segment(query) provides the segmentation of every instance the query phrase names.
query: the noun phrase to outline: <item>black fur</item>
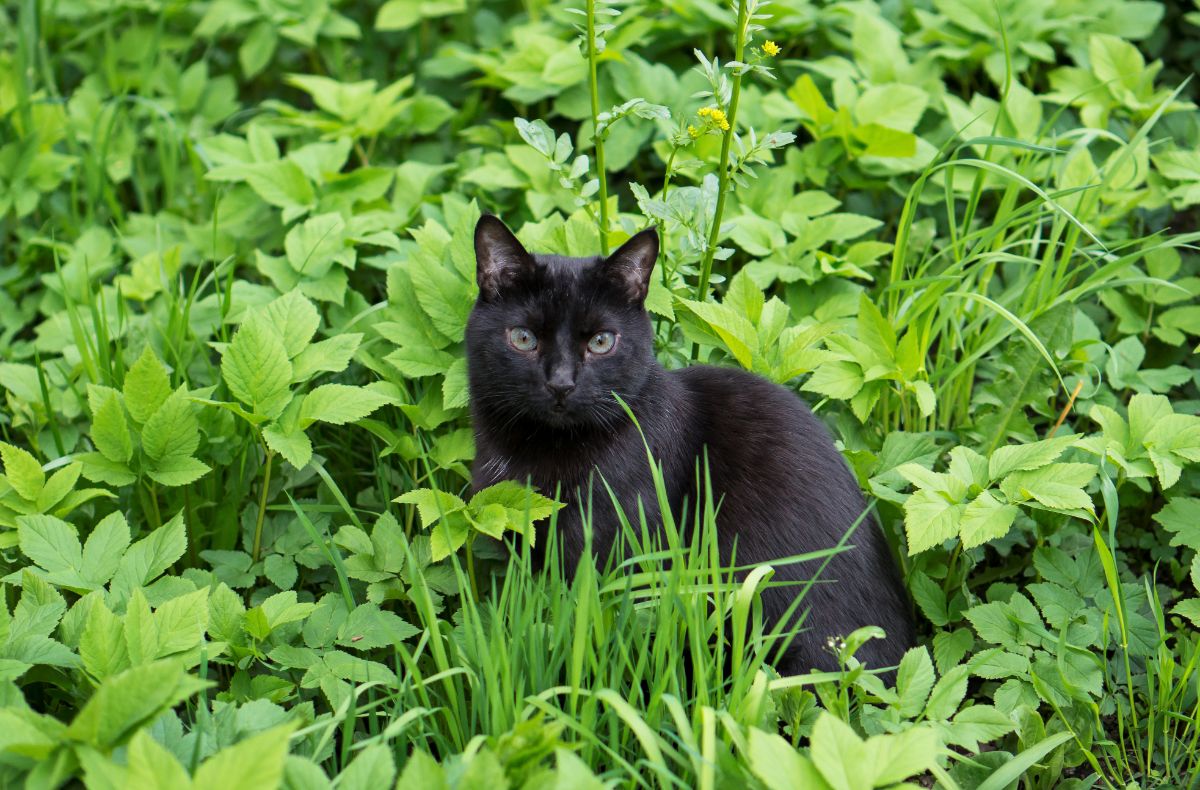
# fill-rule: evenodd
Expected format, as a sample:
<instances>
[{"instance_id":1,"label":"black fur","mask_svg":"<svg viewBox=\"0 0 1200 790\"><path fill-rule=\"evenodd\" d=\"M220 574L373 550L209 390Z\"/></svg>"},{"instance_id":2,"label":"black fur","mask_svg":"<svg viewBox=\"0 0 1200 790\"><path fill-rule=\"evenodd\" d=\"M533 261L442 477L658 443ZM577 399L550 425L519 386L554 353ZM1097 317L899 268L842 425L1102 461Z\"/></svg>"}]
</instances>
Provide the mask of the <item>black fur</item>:
<instances>
[{"instance_id":1,"label":"black fur","mask_svg":"<svg viewBox=\"0 0 1200 790\"><path fill-rule=\"evenodd\" d=\"M559 487L568 506L559 514L559 542L572 568L583 550L580 505L592 490L594 553L606 557L619 528L607 493L593 472L602 475L631 519L640 499L651 524L658 519L657 501L641 437L610 393L619 394L636 415L654 456L662 462L672 508L677 515L684 502L695 503L696 460L706 449L715 499L719 498L718 543L727 558L736 540L737 564L759 563L835 546L865 508L860 490L824 426L791 391L741 370L699 366L668 372L655 359L652 325L642 303L659 248L654 230L642 231L607 259L530 255L498 219L484 215L475 231L480 295L467 325L468 371L477 448L472 481L476 490L506 479L529 481L550 495ZM779 669L788 674L835 667L826 641L870 623L884 627L889 639L870 641L857 655L871 667L895 664L914 639L909 606L884 537L874 522L866 518L849 541L856 547L835 557L820 578L837 582L814 584L801 605L812 610ZM763 596L765 614L774 622L783 614L799 587L771 587ZM777 565L775 580L809 580L819 563ZM616 347L602 356L587 352L588 339L601 330L618 333ZM509 340L509 331L520 326L539 339L535 351L519 351Z\"/></svg>"}]
</instances>

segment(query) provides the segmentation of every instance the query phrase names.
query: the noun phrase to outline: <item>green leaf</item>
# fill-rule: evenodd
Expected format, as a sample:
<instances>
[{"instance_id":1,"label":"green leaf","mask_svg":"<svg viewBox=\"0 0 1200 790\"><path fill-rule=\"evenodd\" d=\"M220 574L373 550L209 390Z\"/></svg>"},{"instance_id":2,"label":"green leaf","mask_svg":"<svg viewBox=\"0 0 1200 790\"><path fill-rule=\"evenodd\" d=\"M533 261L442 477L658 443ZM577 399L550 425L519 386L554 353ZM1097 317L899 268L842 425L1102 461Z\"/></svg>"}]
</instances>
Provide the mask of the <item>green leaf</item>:
<instances>
[{"instance_id":1,"label":"green leaf","mask_svg":"<svg viewBox=\"0 0 1200 790\"><path fill-rule=\"evenodd\" d=\"M36 509L41 512L50 511L70 494L80 476L83 467L82 463L77 462L68 465L60 469L50 476L39 494L35 503Z\"/></svg>"},{"instance_id":2,"label":"green leaf","mask_svg":"<svg viewBox=\"0 0 1200 790\"><path fill-rule=\"evenodd\" d=\"M340 372L348 366L362 339L362 335L358 333L345 333L305 347L292 359L294 383L305 381L319 372Z\"/></svg>"},{"instance_id":3,"label":"green leaf","mask_svg":"<svg viewBox=\"0 0 1200 790\"><path fill-rule=\"evenodd\" d=\"M420 633L420 630L393 613L381 610L376 603L364 603L355 608L338 630L337 644L358 650L367 650L393 646Z\"/></svg>"},{"instance_id":4,"label":"green leaf","mask_svg":"<svg viewBox=\"0 0 1200 790\"><path fill-rule=\"evenodd\" d=\"M142 433L143 449L150 458L160 462L170 458L179 458L191 456L199 446L199 425L194 413L194 405L189 401L186 389L182 387L169 396L146 420Z\"/></svg>"},{"instance_id":5,"label":"green leaf","mask_svg":"<svg viewBox=\"0 0 1200 790\"><path fill-rule=\"evenodd\" d=\"M297 210L311 207L315 202L315 195L311 184L297 164L289 159L282 159L270 162L264 162L243 166L242 172L246 182L264 201L279 208Z\"/></svg>"},{"instance_id":6,"label":"green leaf","mask_svg":"<svg viewBox=\"0 0 1200 790\"><path fill-rule=\"evenodd\" d=\"M899 711L903 717L914 717L924 710L925 704L935 679L933 667L927 648L918 647L907 650L899 665L896 678L896 690L899 697Z\"/></svg>"},{"instance_id":7,"label":"green leaf","mask_svg":"<svg viewBox=\"0 0 1200 790\"><path fill-rule=\"evenodd\" d=\"M869 758L867 746L847 724L832 714L822 711L813 727L810 744L812 760L823 777L834 790L857 790L874 787L874 766Z\"/></svg>"},{"instance_id":8,"label":"green leaf","mask_svg":"<svg viewBox=\"0 0 1200 790\"><path fill-rule=\"evenodd\" d=\"M291 399L292 366L285 347L277 331L260 318L252 317L238 329L222 358L222 375L234 396L257 414L272 418L279 416Z\"/></svg>"},{"instance_id":9,"label":"green leaf","mask_svg":"<svg viewBox=\"0 0 1200 790\"><path fill-rule=\"evenodd\" d=\"M856 395L863 386L864 381L862 369L857 363L849 361L831 361L821 365L805 383L802 389L819 393L835 399L848 399Z\"/></svg>"},{"instance_id":10,"label":"green leaf","mask_svg":"<svg viewBox=\"0 0 1200 790\"><path fill-rule=\"evenodd\" d=\"M205 684L187 674L176 661L164 660L132 668L104 680L67 729L67 736L107 751L123 742L139 728L148 724L162 713L196 694Z\"/></svg>"},{"instance_id":11,"label":"green leaf","mask_svg":"<svg viewBox=\"0 0 1200 790\"><path fill-rule=\"evenodd\" d=\"M297 430L286 432L273 424L264 428L262 432L263 437L268 447L279 454L298 470L305 467L311 459L313 451L310 439L302 430Z\"/></svg>"},{"instance_id":12,"label":"green leaf","mask_svg":"<svg viewBox=\"0 0 1200 790\"><path fill-rule=\"evenodd\" d=\"M866 743L874 768L873 785L863 785L879 787L889 786L919 774L923 774L936 764L942 749L937 733L928 725L916 725L896 734L872 736Z\"/></svg>"},{"instance_id":13,"label":"green leaf","mask_svg":"<svg viewBox=\"0 0 1200 790\"><path fill-rule=\"evenodd\" d=\"M167 523L132 545L122 558L112 582L112 589L127 594L150 583L181 557L186 549L187 541L182 511Z\"/></svg>"},{"instance_id":14,"label":"green leaf","mask_svg":"<svg viewBox=\"0 0 1200 790\"><path fill-rule=\"evenodd\" d=\"M102 600L95 602L89 611L86 625L79 642L79 654L85 668L92 677L101 681L119 672L129 668L130 664L122 619L113 614Z\"/></svg>"},{"instance_id":15,"label":"green leaf","mask_svg":"<svg viewBox=\"0 0 1200 790\"><path fill-rule=\"evenodd\" d=\"M367 388L336 384L326 384L313 390L304 398L299 415L300 426L304 428L316 421L339 425L357 421L367 416L382 406L393 401L389 397Z\"/></svg>"},{"instance_id":16,"label":"green leaf","mask_svg":"<svg viewBox=\"0 0 1200 790\"><path fill-rule=\"evenodd\" d=\"M278 787L281 781L291 733L296 724L289 722L248 738L232 746L228 746L209 758L197 769L193 783L195 788L219 788L223 790L258 790Z\"/></svg>"},{"instance_id":17,"label":"green leaf","mask_svg":"<svg viewBox=\"0 0 1200 790\"><path fill-rule=\"evenodd\" d=\"M962 514L960 524L961 537L964 548L972 548L1006 535L1019 512L1019 508L1013 505L1003 504L996 499L990 491L984 491L967 505Z\"/></svg>"},{"instance_id":18,"label":"green leaf","mask_svg":"<svg viewBox=\"0 0 1200 790\"><path fill-rule=\"evenodd\" d=\"M395 766L389 747L378 743L370 746L360 752L338 777L338 790L374 790L391 786L395 775Z\"/></svg>"},{"instance_id":19,"label":"green leaf","mask_svg":"<svg viewBox=\"0 0 1200 790\"><path fill-rule=\"evenodd\" d=\"M210 471L210 467L191 456L177 456L171 455L156 463L153 468L148 471L148 475L157 482L168 487L175 487L190 484Z\"/></svg>"},{"instance_id":20,"label":"green leaf","mask_svg":"<svg viewBox=\"0 0 1200 790\"><path fill-rule=\"evenodd\" d=\"M31 454L21 448L0 441L0 458L3 462L7 480L14 490L26 500L36 501L45 483L45 476L41 466Z\"/></svg>"},{"instance_id":21,"label":"green leaf","mask_svg":"<svg viewBox=\"0 0 1200 790\"><path fill-rule=\"evenodd\" d=\"M171 393L168 373L148 343L138 359L127 371L123 386L124 404L130 415L137 423L144 423L158 409Z\"/></svg>"},{"instance_id":22,"label":"green leaf","mask_svg":"<svg viewBox=\"0 0 1200 790\"><path fill-rule=\"evenodd\" d=\"M306 348L319 327L320 317L315 306L297 290L292 290L269 303L263 308L262 319L276 330L282 340L288 357L293 359Z\"/></svg>"},{"instance_id":23,"label":"green leaf","mask_svg":"<svg viewBox=\"0 0 1200 790\"><path fill-rule=\"evenodd\" d=\"M349 264L353 262L353 251L345 246L345 222L339 213L327 213L312 217L305 222L294 227L285 238L285 248L288 262L293 270L309 278L316 279L325 276L335 263ZM312 337L310 332L305 342ZM281 333L284 327L279 326Z\"/></svg>"},{"instance_id":24,"label":"green leaf","mask_svg":"<svg viewBox=\"0 0 1200 790\"><path fill-rule=\"evenodd\" d=\"M80 570L80 574L89 582L98 587L108 582L116 572L122 557L129 546L131 538L128 524L122 514L118 511L102 519L94 528L83 547Z\"/></svg>"},{"instance_id":25,"label":"green leaf","mask_svg":"<svg viewBox=\"0 0 1200 790\"><path fill-rule=\"evenodd\" d=\"M447 514L465 509L467 505L462 499L448 492L430 489L417 489L396 497L393 501L398 503L413 504L417 506L423 524L427 529Z\"/></svg>"},{"instance_id":26,"label":"green leaf","mask_svg":"<svg viewBox=\"0 0 1200 790\"><path fill-rule=\"evenodd\" d=\"M63 574L76 578L83 565L82 550L76 529L65 521L46 515L18 516L18 532L21 551L35 563L52 575Z\"/></svg>"},{"instance_id":27,"label":"green leaf","mask_svg":"<svg viewBox=\"0 0 1200 790\"><path fill-rule=\"evenodd\" d=\"M1153 516L1154 520L1171 533L1170 546L1184 546L1200 551L1200 498L1192 497L1176 497L1169 500L1166 506Z\"/></svg>"},{"instance_id":28,"label":"green leaf","mask_svg":"<svg viewBox=\"0 0 1200 790\"><path fill-rule=\"evenodd\" d=\"M158 634L158 650L157 657L165 657L194 650L199 647L204 633L207 627L209 588L202 588L190 593L175 597L159 606L155 612L154 619Z\"/></svg>"},{"instance_id":29,"label":"green leaf","mask_svg":"<svg viewBox=\"0 0 1200 790\"><path fill-rule=\"evenodd\" d=\"M910 556L935 547L959 534L960 525L965 506L948 500L941 494L933 490L922 488L913 493L904 503L905 521L905 528L908 539L908 551Z\"/></svg>"},{"instance_id":30,"label":"green leaf","mask_svg":"<svg viewBox=\"0 0 1200 790\"><path fill-rule=\"evenodd\" d=\"M91 433L94 445L108 460L125 465L130 461L133 451L131 437L126 422L125 414L118 396L114 393L105 399L94 415Z\"/></svg>"},{"instance_id":31,"label":"green leaf","mask_svg":"<svg viewBox=\"0 0 1200 790\"><path fill-rule=\"evenodd\" d=\"M968 666L961 665L952 668L943 675L935 685L926 706L925 713L927 718L936 721L949 719L955 712L965 696L971 671Z\"/></svg>"},{"instance_id":32,"label":"green leaf","mask_svg":"<svg viewBox=\"0 0 1200 790\"><path fill-rule=\"evenodd\" d=\"M747 758L750 769L770 790L794 790L798 788L810 788L820 790L831 787L820 774L810 760L802 755L786 740L777 734L766 732L756 727L749 727L747 742Z\"/></svg>"},{"instance_id":33,"label":"green leaf","mask_svg":"<svg viewBox=\"0 0 1200 790\"><path fill-rule=\"evenodd\" d=\"M988 471L991 480L997 480L1014 471L1034 470L1055 461L1067 447L1071 446L1078 437L1075 434L1021 445L1010 445L998 448L990 455Z\"/></svg>"}]
</instances>

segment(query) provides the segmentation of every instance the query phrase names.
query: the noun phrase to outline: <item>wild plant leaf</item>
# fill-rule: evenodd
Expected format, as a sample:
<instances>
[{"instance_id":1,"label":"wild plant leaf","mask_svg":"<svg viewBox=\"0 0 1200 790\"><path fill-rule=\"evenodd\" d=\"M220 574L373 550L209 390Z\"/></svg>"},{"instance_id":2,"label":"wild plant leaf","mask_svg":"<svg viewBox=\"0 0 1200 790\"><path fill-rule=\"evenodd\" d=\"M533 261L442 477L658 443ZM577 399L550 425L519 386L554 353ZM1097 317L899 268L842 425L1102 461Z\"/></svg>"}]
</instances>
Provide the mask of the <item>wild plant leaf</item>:
<instances>
[{"instance_id":1,"label":"wild plant leaf","mask_svg":"<svg viewBox=\"0 0 1200 790\"><path fill-rule=\"evenodd\" d=\"M67 729L67 736L103 750L108 750L122 743L139 728L167 710L197 693L205 684L187 674L177 662L166 660L132 668L106 679L83 707Z\"/></svg>"},{"instance_id":2,"label":"wild plant leaf","mask_svg":"<svg viewBox=\"0 0 1200 790\"><path fill-rule=\"evenodd\" d=\"M289 739L295 724L288 723L252 736L234 745L224 748L203 762L196 770L193 786L220 788L224 790L257 790L261 788L278 786L283 776L284 763L288 750Z\"/></svg>"},{"instance_id":3,"label":"wild plant leaf","mask_svg":"<svg viewBox=\"0 0 1200 790\"><path fill-rule=\"evenodd\" d=\"M328 384L317 387L305 396L299 414L300 427L305 427L316 421L337 425L341 425L362 419L387 403L392 402L390 398L371 389L338 384Z\"/></svg>"},{"instance_id":4,"label":"wild plant leaf","mask_svg":"<svg viewBox=\"0 0 1200 790\"><path fill-rule=\"evenodd\" d=\"M4 463L5 477L14 490L26 500L36 501L45 483L45 475L40 465L32 455L23 449L4 442L0 442L0 459Z\"/></svg>"},{"instance_id":5,"label":"wild plant leaf","mask_svg":"<svg viewBox=\"0 0 1200 790\"><path fill-rule=\"evenodd\" d=\"M270 418L278 417L291 399L292 367L285 347L278 332L259 317L252 317L241 325L223 354L221 369L223 377L233 395L240 401L250 407L253 413Z\"/></svg>"},{"instance_id":6,"label":"wild plant leaf","mask_svg":"<svg viewBox=\"0 0 1200 790\"><path fill-rule=\"evenodd\" d=\"M138 359L126 373L122 390L125 408L136 423L145 423L172 393L169 378L166 370L151 347L147 345Z\"/></svg>"},{"instance_id":7,"label":"wild plant leaf","mask_svg":"<svg viewBox=\"0 0 1200 790\"><path fill-rule=\"evenodd\" d=\"M1192 497L1173 497L1153 517L1164 529L1171 533L1170 546L1183 546L1200 551L1200 498Z\"/></svg>"},{"instance_id":8,"label":"wild plant leaf","mask_svg":"<svg viewBox=\"0 0 1200 790\"><path fill-rule=\"evenodd\" d=\"M267 324L275 329L281 339L289 360L293 359L308 347L320 324L320 318L316 307L297 290L292 290L272 301L263 308L260 316Z\"/></svg>"},{"instance_id":9,"label":"wild plant leaf","mask_svg":"<svg viewBox=\"0 0 1200 790\"><path fill-rule=\"evenodd\" d=\"M117 464L128 464L133 454L133 446L124 411L119 398L114 394L106 398L94 415L91 432L92 439L98 451L107 459Z\"/></svg>"},{"instance_id":10,"label":"wild plant leaf","mask_svg":"<svg viewBox=\"0 0 1200 790\"><path fill-rule=\"evenodd\" d=\"M313 451L311 441L303 430L286 431L274 425L267 425L262 432L263 439L271 450L278 453L294 467L300 469L306 466L312 458Z\"/></svg>"}]
</instances>

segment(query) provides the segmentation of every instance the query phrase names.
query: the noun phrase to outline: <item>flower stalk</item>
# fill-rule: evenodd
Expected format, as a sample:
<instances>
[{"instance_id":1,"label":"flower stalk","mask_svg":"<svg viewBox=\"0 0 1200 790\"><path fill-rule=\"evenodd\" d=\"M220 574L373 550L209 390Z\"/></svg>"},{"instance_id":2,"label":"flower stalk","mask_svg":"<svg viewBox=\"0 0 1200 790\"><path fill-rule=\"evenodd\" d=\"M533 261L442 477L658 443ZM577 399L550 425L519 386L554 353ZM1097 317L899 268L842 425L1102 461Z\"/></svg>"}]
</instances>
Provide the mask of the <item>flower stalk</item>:
<instances>
[{"instance_id":1,"label":"flower stalk","mask_svg":"<svg viewBox=\"0 0 1200 790\"><path fill-rule=\"evenodd\" d=\"M602 255L607 256L609 252L607 233L609 227L605 156L603 139L598 127L599 118L598 57L596 26L595 0L586 0L586 31L587 57L589 69L589 86L593 127L593 141L595 152L600 204L598 228Z\"/></svg>"},{"instance_id":2,"label":"flower stalk","mask_svg":"<svg viewBox=\"0 0 1200 790\"><path fill-rule=\"evenodd\" d=\"M736 129L736 122L742 79L742 68L736 68L732 78L732 89L728 109L725 113L728 125L723 134L718 173L718 194L707 246L701 264L700 278L697 285L696 300L707 301L709 283L729 187L730 174L729 163L732 142ZM748 0L739 0L735 48L735 62L743 63L748 27Z\"/></svg>"}]
</instances>

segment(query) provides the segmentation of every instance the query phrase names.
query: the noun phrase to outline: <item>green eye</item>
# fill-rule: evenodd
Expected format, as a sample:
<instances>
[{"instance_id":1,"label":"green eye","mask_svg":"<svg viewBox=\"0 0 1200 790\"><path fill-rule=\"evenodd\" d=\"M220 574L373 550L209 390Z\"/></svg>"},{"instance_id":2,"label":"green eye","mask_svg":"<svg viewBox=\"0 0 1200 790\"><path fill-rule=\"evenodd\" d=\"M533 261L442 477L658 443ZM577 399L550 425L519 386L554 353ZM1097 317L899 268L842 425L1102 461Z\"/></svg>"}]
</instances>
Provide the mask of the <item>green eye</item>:
<instances>
[{"instance_id":1,"label":"green eye","mask_svg":"<svg viewBox=\"0 0 1200 790\"><path fill-rule=\"evenodd\" d=\"M508 339L511 345L516 349L520 351L527 352L535 350L538 344L537 338L529 329L522 327L517 327L509 330L508 335Z\"/></svg>"},{"instance_id":2,"label":"green eye","mask_svg":"<svg viewBox=\"0 0 1200 790\"><path fill-rule=\"evenodd\" d=\"M588 342L588 351L594 354L605 354L611 351L616 345L616 337L615 333L608 331L602 331L594 335Z\"/></svg>"}]
</instances>

